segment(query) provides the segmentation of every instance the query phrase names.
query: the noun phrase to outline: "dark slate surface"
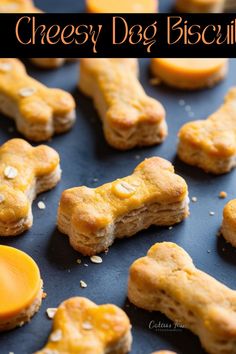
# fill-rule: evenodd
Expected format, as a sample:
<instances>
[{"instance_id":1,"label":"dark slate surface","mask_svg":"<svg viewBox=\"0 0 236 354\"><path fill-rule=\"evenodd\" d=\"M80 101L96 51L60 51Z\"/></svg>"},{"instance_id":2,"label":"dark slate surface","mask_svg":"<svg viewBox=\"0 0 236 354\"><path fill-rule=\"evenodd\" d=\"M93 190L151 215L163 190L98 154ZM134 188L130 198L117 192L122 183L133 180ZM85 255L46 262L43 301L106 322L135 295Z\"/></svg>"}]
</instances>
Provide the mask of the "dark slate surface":
<instances>
[{"instance_id":1,"label":"dark slate surface","mask_svg":"<svg viewBox=\"0 0 236 354\"><path fill-rule=\"evenodd\" d=\"M55 137L49 144L60 153L63 172L63 179L56 189L38 197L37 201L44 200L47 206L47 210L39 210L35 201L33 211L35 224L30 231L17 238L0 239L0 243L16 247L30 254L39 265L47 294L40 311L29 324L19 329L0 335L0 354L7 354L11 351L17 354L30 354L43 347L52 325L45 315L46 308L56 306L62 301L72 296L85 296L98 303L113 303L124 308L131 320L133 327L132 331L134 339L132 354L150 354L153 350L164 349L173 350L180 354L200 354L204 353L196 336L184 329L164 329L155 331L149 328L150 322L171 327L171 322L159 313L148 313L135 308L127 302L126 295L128 269L133 261L143 255L155 242L168 241L176 242L189 252L197 266L236 290L235 266L236 262L236 252L222 240L215 237L221 223L223 205L228 201L236 196L236 171L217 177L206 174L200 170L185 165L176 158L177 132L182 125L189 120L206 117L218 107L229 87L236 84L236 62L231 60L230 73L228 79L213 89L192 93L175 91L162 86L154 87L149 84L148 60L141 61L141 81L149 94L163 102L167 111L167 120L169 127L169 136L161 146L140 149L127 152L118 152L109 147L104 140L100 122L91 102L76 90L77 72L77 64L71 64L54 71L41 71L27 63L29 73L51 87L59 87L69 91L74 95L77 103L77 122L74 128L67 134ZM61 192L67 188L80 185L96 186L131 173L135 166L146 157L157 155L163 157L173 162L178 173L185 178L189 186L190 195L198 198L197 203L191 203L191 215L186 221L172 229L151 227L148 231L142 232L132 238L116 242L107 255L102 255L104 262L99 265L92 264L88 258L83 258L70 247L67 238L59 233L55 227L57 207ZM83 1L39 0L35 2L45 11L72 12L84 11ZM10 133L8 129L15 126L9 119L1 116L0 125L0 144L8 139L21 136L15 132ZM192 109L196 118L190 118L184 107L178 103L183 98ZM161 11L170 11L171 6L169 1L163 0L161 4ZM217 195L222 189L228 193L228 200L220 200ZM84 280L88 285L87 289L80 289L79 280ZM75 263L79 256L88 267ZM215 211L215 216L209 216L209 211Z\"/></svg>"}]
</instances>

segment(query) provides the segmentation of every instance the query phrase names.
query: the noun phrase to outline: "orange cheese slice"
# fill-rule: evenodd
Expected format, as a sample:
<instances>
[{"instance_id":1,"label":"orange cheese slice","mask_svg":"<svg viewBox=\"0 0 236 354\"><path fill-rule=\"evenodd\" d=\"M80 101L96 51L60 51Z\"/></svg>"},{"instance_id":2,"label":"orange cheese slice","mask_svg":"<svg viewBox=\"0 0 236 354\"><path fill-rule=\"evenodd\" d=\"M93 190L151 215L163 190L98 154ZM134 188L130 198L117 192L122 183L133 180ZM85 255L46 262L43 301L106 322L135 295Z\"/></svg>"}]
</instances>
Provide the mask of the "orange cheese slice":
<instances>
[{"instance_id":1,"label":"orange cheese slice","mask_svg":"<svg viewBox=\"0 0 236 354\"><path fill-rule=\"evenodd\" d=\"M158 6L158 0L87 0L86 3L87 12L94 13L153 13L157 12Z\"/></svg>"},{"instance_id":2,"label":"orange cheese slice","mask_svg":"<svg viewBox=\"0 0 236 354\"><path fill-rule=\"evenodd\" d=\"M198 58L185 59L169 58L156 58L152 59L151 66L152 73L165 83L169 85L177 88L188 89L197 89L205 87L210 87L217 83L224 78L227 73L228 67L228 59L223 58L211 59L206 58L202 59Z\"/></svg>"},{"instance_id":3,"label":"orange cheese slice","mask_svg":"<svg viewBox=\"0 0 236 354\"><path fill-rule=\"evenodd\" d=\"M37 265L32 258L25 253L21 251L11 247L0 245L0 320L4 320L15 316L32 304L41 288L41 282L40 273Z\"/></svg>"}]
</instances>

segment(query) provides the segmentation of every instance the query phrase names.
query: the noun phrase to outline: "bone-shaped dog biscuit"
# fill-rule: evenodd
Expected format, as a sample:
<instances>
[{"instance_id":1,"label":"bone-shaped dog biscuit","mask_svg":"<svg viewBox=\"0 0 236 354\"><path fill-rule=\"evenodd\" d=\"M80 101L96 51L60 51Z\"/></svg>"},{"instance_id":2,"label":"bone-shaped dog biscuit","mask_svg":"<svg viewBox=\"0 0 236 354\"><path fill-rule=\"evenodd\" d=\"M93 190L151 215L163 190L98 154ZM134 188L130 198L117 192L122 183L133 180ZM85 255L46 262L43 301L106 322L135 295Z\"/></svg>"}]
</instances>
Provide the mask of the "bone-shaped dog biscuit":
<instances>
[{"instance_id":1,"label":"bone-shaped dog biscuit","mask_svg":"<svg viewBox=\"0 0 236 354\"><path fill-rule=\"evenodd\" d=\"M207 172L218 174L227 172L236 166L236 88L232 88L228 93L222 106L205 121L197 121L188 123L182 127L179 133L179 138L178 155L183 161L191 165L195 165L203 169Z\"/></svg>"},{"instance_id":2,"label":"bone-shaped dog biscuit","mask_svg":"<svg viewBox=\"0 0 236 354\"><path fill-rule=\"evenodd\" d=\"M81 59L80 66L80 73L79 88L85 94L93 98L96 107L102 120L105 137L108 143L114 147L123 150L130 149L136 146L146 146L161 143L167 135L167 128L165 120L165 111L162 105L156 100L147 96L137 78L138 68L138 63L136 59Z\"/></svg>"},{"instance_id":3,"label":"bone-shaped dog biscuit","mask_svg":"<svg viewBox=\"0 0 236 354\"><path fill-rule=\"evenodd\" d=\"M230 289L219 282L207 274L195 268L191 258L184 250L175 244L164 242L165 243L156 244L149 250L146 257L136 260L131 267L129 276L128 293L129 300L138 307L151 311L160 311L172 320L181 323L187 328L199 336L201 343L208 353L215 354L236 354L236 291Z\"/></svg>"},{"instance_id":4,"label":"bone-shaped dog biscuit","mask_svg":"<svg viewBox=\"0 0 236 354\"><path fill-rule=\"evenodd\" d=\"M34 4L32 0L1 0L0 7L0 13L37 13L42 11L40 10L34 6Z\"/></svg>"},{"instance_id":5,"label":"bone-shaped dog biscuit","mask_svg":"<svg viewBox=\"0 0 236 354\"><path fill-rule=\"evenodd\" d=\"M214 13L223 12L224 8L225 0L176 0L176 7L177 11L187 13Z\"/></svg>"},{"instance_id":6,"label":"bone-shaped dog biscuit","mask_svg":"<svg viewBox=\"0 0 236 354\"><path fill-rule=\"evenodd\" d=\"M125 354L130 351L132 339L130 330L131 328L130 322L125 312L116 306L112 305L103 305L99 306L85 298L76 297L65 301L58 308L54 318L53 329L48 342L44 348L35 354L48 354L52 353L63 354Z\"/></svg>"},{"instance_id":7,"label":"bone-shaped dog biscuit","mask_svg":"<svg viewBox=\"0 0 236 354\"><path fill-rule=\"evenodd\" d=\"M236 247L236 199L234 199L227 203L223 211L223 219L221 231L223 236L227 242L231 243L232 246Z\"/></svg>"},{"instance_id":8,"label":"bone-shaped dog biscuit","mask_svg":"<svg viewBox=\"0 0 236 354\"><path fill-rule=\"evenodd\" d=\"M185 181L179 176L174 173L174 169L170 162L157 157L153 157L146 160L137 166L132 175L101 186L95 189L88 188L84 186L76 188L69 189L63 192L58 211L58 227L61 232L68 235L73 248L85 255L93 255L105 250L114 242L115 238L120 238L132 236L139 231L147 228L151 225L172 225L181 221L188 216L188 190Z\"/></svg>"},{"instance_id":9,"label":"bone-shaped dog biscuit","mask_svg":"<svg viewBox=\"0 0 236 354\"><path fill-rule=\"evenodd\" d=\"M75 120L75 103L73 97L68 93L62 90L48 88L34 79L27 75L24 65L18 59L0 59L0 111L15 120L18 130L29 139L37 141L47 140L55 133L60 133L70 129Z\"/></svg>"},{"instance_id":10,"label":"bone-shaped dog biscuit","mask_svg":"<svg viewBox=\"0 0 236 354\"><path fill-rule=\"evenodd\" d=\"M60 181L61 172L59 162L59 156L56 151L49 147L41 145L35 148L22 139L12 139L0 147L0 236L12 236L17 235L28 229L32 226L32 217L31 204L37 194L48 190L54 187Z\"/></svg>"}]
</instances>

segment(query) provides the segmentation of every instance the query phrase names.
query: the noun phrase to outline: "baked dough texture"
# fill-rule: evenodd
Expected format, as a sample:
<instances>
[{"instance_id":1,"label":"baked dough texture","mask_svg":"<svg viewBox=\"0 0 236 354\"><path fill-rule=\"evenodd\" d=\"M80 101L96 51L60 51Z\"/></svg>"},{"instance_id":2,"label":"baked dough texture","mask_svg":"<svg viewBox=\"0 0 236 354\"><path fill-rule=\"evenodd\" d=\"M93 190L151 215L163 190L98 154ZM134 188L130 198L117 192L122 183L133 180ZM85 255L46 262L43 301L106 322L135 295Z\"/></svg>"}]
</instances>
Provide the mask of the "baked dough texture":
<instances>
[{"instance_id":1,"label":"baked dough texture","mask_svg":"<svg viewBox=\"0 0 236 354\"><path fill-rule=\"evenodd\" d=\"M223 12L224 8L225 0L176 0L176 10L180 12L189 13L216 13Z\"/></svg>"},{"instance_id":2,"label":"baked dough texture","mask_svg":"<svg viewBox=\"0 0 236 354\"><path fill-rule=\"evenodd\" d=\"M236 166L236 88L231 88L225 98L224 104L206 120L201 120L187 123L180 129L179 134L178 156L186 163L197 166L208 172L216 174L220 174L228 172Z\"/></svg>"},{"instance_id":3,"label":"baked dough texture","mask_svg":"<svg viewBox=\"0 0 236 354\"><path fill-rule=\"evenodd\" d=\"M236 199L234 199L227 203L223 211L223 219L221 231L223 236L227 242L229 242L232 246L236 247Z\"/></svg>"},{"instance_id":4,"label":"baked dough texture","mask_svg":"<svg viewBox=\"0 0 236 354\"><path fill-rule=\"evenodd\" d=\"M114 305L97 305L86 298L76 297L67 300L60 305L55 315L53 323L53 329L48 342L44 348L35 354L47 354L51 353L64 354L124 354L130 352L132 340L131 331L131 327L129 319L123 310Z\"/></svg>"},{"instance_id":5,"label":"baked dough texture","mask_svg":"<svg viewBox=\"0 0 236 354\"><path fill-rule=\"evenodd\" d=\"M198 336L202 345L209 354L236 354L236 291L230 289L207 274L197 269L194 265L189 255L181 248L173 243L164 242L164 243L155 244L148 252L146 257L137 260L131 265L128 286L128 298L135 305L143 309L150 311L160 311L172 320L182 324Z\"/></svg>"},{"instance_id":6,"label":"baked dough texture","mask_svg":"<svg viewBox=\"0 0 236 354\"><path fill-rule=\"evenodd\" d=\"M40 10L34 6L34 4L32 0L1 0L0 7L0 13L37 13L42 11Z\"/></svg>"},{"instance_id":7,"label":"baked dough texture","mask_svg":"<svg viewBox=\"0 0 236 354\"><path fill-rule=\"evenodd\" d=\"M147 146L161 143L165 138L167 134L167 127L165 119L165 111L162 105L156 100L146 95L143 88L138 80L138 63L137 59L96 59L81 59L80 64L80 72L79 89L85 94L93 98L94 103L102 120L105 137L108 143L115 148L122 150L132 149L136 146Z\"/></svg>"},{"instance_id":8,"label":"baked dough texture","mask_svg":"<svg viewBox=\"0 0 236 354\"><path fill-rule=\"evenodd\" d=\"M75 120L75 102L72 96L68 93L62 90L49 88L27 75L24 64L16 59L0 59L0 111L15 120L17 128L24 136L31 140L38 141L48 140L53 134L65 132L71 128Z\"/></svg>"},{"instance_id":9,"label":"baked dough texture","mask_svg":"<svg viewBox=\"0 0 236 354\"><path fill-rule=\"evenodd\" d=\"M31 62L35 65L41 68L48 69L54 69L60 67L67 62L78 61L78 59L56 58L31 58Z\"/></svg>"},{"instance_id":10,"label":"baked dough texture","mask_svg":"<svg viewBox=\"0 0 236 354\"><path fill-rule=\"evenodd\" d=\"M42 299L42 282L38 267L31 257L21 251L11 247L0 245L0 332L9 330L22 325L29 321L34 314L39 310Z\"/></svg>"},{"instance_id":11,"label":"baked dough texture","mask_svg":"<svg viewBox=\"0 0 236 354\"><path fill-rule=\"evenodd\" d=\"M22 139L11 139L0 147L0 236L14 236L20 234L31 227L33 222L32 212L31 208L32 202L38 194L53 188L59 182L61 175L59 160L59 156L56 151L49 147L41 145L35 148Z\"/></svg>"},{"instance_id":12,"label":"baked dough texture","mask_svg":"<svg viewBox=\"0 0 236 354\"><path fill-rule=\"evenodd\" d=\"M212 59L204 58L190 58L186 59L180 58L155 58L151 60L151 70L153 75L158 78L162 82L166 84L175 88L181 89L194 90L206 88L211 87L215 85L225 78L228 72L228 59L210 58Z\"/></svg>"},{"instance_id":13,"label":"baked dough texture","mask_svg":"<svg viewBox=\"0 0 236 354\"><path fill-rule=\"evenodd\" d=\"M118 0L120 1L114 0L86 0L86 6L87 12L94 13L153 13L157 12L158 8L158 0Z\"/></svg>"},{"instance_id":14,"label":"baked dough texture","mask_svg":"<svg viewBox=\"0 0 236 354\"><path fill-rule=\"evenodd\" d=\"M163 159L157 157L153 157L145 160L137 166L132 175L106 184L94 189L88 188L84 186L70 189L64 191L61 197L58 212L58 227L61 232L69 236L70 243L74 249L80 252L84 255L93 255L103 251L113 244L114 240L118 238L130 237L138 232L147 228L151 225L166 226L172 225L180 222L187 217L189 213L188 206L188 190L186 182L179 176L174 173L174 168L171 163Z\"/></svg>"}]
</instances>

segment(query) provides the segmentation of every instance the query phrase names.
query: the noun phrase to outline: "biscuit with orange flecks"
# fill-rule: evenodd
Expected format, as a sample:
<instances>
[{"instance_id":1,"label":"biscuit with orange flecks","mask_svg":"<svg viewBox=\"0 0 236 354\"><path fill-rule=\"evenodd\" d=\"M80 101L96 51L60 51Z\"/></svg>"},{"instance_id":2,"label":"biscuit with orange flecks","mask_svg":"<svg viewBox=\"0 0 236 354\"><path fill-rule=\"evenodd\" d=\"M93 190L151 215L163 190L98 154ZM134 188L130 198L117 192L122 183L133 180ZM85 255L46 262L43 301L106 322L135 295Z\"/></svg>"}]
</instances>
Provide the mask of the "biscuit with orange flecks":
<instances>
[{"instance_id":1,"label":"biscuit with orange flecks","mask_svg":"<svg viewBox=\"0 0 236 354\"><path fill-rule=\"evenodd\" d=\"M53 134L64 132L71 128L75 120L75 102L72 96L68 93L62 90L49 88L27 75L24 64L16 59L0 59L0 111L15 120L17 128L24 136L31 140L38 141L48 140Z\"/></svg>"},{"instance_id":2,"label":"biscuit with orange flecks","mask_svg":"<svg viewBox=\"0 0 236 354\"><path fill-rule=\"evenodd\" d=\"M21 251L11 247L0 245L0 332L9 330L22 325L29 321L34 314L39 310L41 304L43 291L42 288L42 282L38 267L31 257Z\"/></svg>"},{"instance_id":3,"label":"biscuit with orange flecks","mask_svg":"<svg viewBox=\"0 0 236 354\"><path fill-rule=\"evenodd\" d=\"M193 90L202 89L206 87L211 87L215 85L219 82L224 79L228 72L228 59L222 58L224 59L213 58L215 59L201 58L190 58L186 59L180 58L155 58L151 60L151 70L154 76L158 78L162 82L168 85L176 88L181 89Z\"/></svg>"},{"instance_id":4,"label":"biscuit with orange flecks","mask_svg":"<svg viewBox=\"0 0 236 354\"><path fill-rule=\"evenodd\" d=\"M63 354L67 353L86 354L125 354L130 351L132 339L130 322L124 311L114 305L97 305L86 298L76 297L64 301L58 308L54 317L52 332L46 346L35 354L47 354L52 353Z\"/></svg>"},{"instance_id":5,"label":"biscuit with orange flecks","mask_svg":"<svg viewBox=\"0 0 236 354\"><path fill-rule=\"evenodd\" d=\"M187 123L180 129L179 134L178 155L185 163L199 167L208 172L216 174L220 174L228 172L236 166L236 88L231 88L225 98L224 104L206 120L200 120Z\"/></svg>"},{"instance_id":6,"label":"biscuit with orange flecks","mask_svg":"<svg viewBox=\"0 0 236 354\"><path fill-rule=\"evenodd\" d=\"M184 179L174 173L174 168L171 163L166 160L157 157L153 157L145 160L137 166L132 175L106 184L94 189L88 188L84 186L76 188L69 189L63 192L60 202L58 212L58 227L61 232L69 236L70 243L74 249L80 252L84 255L94 255L105 250L112 245L116 238L130 237L138 232L147 228L152 225L168 226L180 222L188 216L188 190L187 185Z\"/></svg>"},{"instance_id":7,"label":"biscuit with orange flecks","mask_svg":"<svg viewBox=\"0 0 236 354\"><path fill-rule=\"evenodd\" d=\"M135 261L130 268L128 286L128 299L136 306L149 311L160 311L176 323L176 322L187 328L197 335L206 351L211 354L236 354L236 291L232 290L215 279L206 273L197 269L194 265L189 255L180 247L174 243L166 242L158 243L151 247L146 256Z\"/></svg>"},{"instance_id":8,"label":"biscuit with orange flecks","mask_svg":"<svg viewBox=\"0 0 236 354\"><path fill-rule=\"evenodd\" d=\"M31 227L33 220L31 206L34 199L38 194L53 188L59 182L61 175L59 156L55 150L47 146L42 145L34 148L24 140L20 139L11 139L0 147L0 236L14 236L20 234Z\"/></svg>"},{"instance_id":9,"label":"biscuit with orange flecks","mask_svg":"<svg viewBox=\"0 0 236 354\"><path fill-rule=\"evenodd\" d=\"M103 128L106 140L112 146L118 149L123 150L134 148L136 146L147 146L161 143L165 138L167 134L167 127L165 119L165 111L160 102L146 95L143 88L137 78L138 70L138 63L137 59L81 59L80 64L80 72L79 89L85 94L92 97L103 124Z\"/></svg>"}]
</instances>

